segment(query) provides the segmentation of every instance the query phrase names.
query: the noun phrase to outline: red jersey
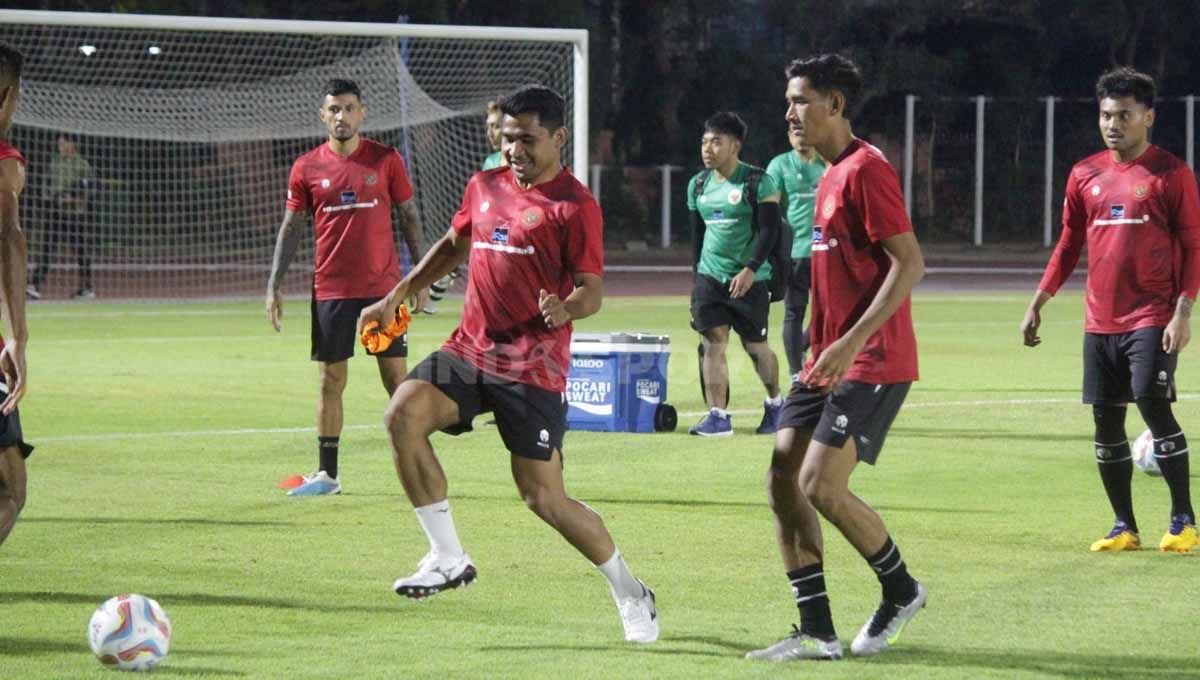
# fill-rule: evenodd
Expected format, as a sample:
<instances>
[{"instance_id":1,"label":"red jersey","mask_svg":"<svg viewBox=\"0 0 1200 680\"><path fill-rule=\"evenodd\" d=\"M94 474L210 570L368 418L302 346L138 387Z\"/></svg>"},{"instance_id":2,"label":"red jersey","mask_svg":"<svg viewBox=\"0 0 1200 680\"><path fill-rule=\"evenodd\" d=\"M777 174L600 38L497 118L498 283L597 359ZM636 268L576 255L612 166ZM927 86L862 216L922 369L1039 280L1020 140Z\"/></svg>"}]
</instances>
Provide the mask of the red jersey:
<instances>
[{"instance_id":1,"label":"red jersey","mask_svg":"<svg viewBox=\"0 0 1200 680\"><path fill-rule=\"evenodd\" d=\"M27 161L21 152L5 140L0 139L0 161L10 158L15 158L21 166L27 166ZM0 350L5 346L3 338L0 336Z\"/></svg>"},{"instance_id":2,"label":"red jersey","mask_svg":"<svg viewBox=\"0 0 1200 680\"><path fill-rule=\"evenodd\" d=\"M570 354L571 324L551 329L546 326L539 305L539 289L565 298L574 290L574 276L583 272L603 276L603 220L601 210L589 190L564 168L554 180L525 189L519 187L511 170L506 167L476 173L468 183L459 212L452 218L452 227L460 237L469 237L472 245L462 320L442 348L488 373L558 393L565 390Z\"/></svg>"},{"instance_id":3,"label":"red jersey","mask_svg":"<svg viewBox=\"0 0 1200 680\"><path fill-rule=\"evenodd\" d=\"M1200 197L1195 176L1182 160L1153 144L1135 160L1125 163L1114 160L1111 151L1105 150L1080 161L1072 169L1066 184L1062 232L1038 288L1054 296L1076 265L1086 241L1089 255L1086 295L1085 332L1114 335L1148 327L1165 327L1173 317L1176 301L1181 294L1195 300L1200 283Z\"/></svg>"},{"instance_id":4,"label":"red jersey","mask_svg":"<svg viewBox=\"0 0 1200 680\"><path fill-rule=\"evenodd\" d=\"M826 348L849 331L861 317L874 298L891 267L891 261L879 242L889 237L912 231L895 171L876 147L856 139L830 166L820 181L815 203L813 227L811 333L812 357L808 369ZM911 299L906 299L893 315L870 337L843 378L877 385L916 381L918 377L916 342L911 313Z\"/></svg>"},{"instance_id":5,"label":"red jersey","mask_svg":"<svg viewBox=\"0 0 1200 680\"><path fill-rule=\"evenodd\" d=\"M413 191L403 159L395 148L361 138L356 150L348 158L337 154L325 143L297 159L292 168L289 181L287 209L296 212L312 212L316 244L314 291L316 300L383 297L400 281L400 269L393 229L392 207L412 199Z\"/></svg>"}]
</instances>

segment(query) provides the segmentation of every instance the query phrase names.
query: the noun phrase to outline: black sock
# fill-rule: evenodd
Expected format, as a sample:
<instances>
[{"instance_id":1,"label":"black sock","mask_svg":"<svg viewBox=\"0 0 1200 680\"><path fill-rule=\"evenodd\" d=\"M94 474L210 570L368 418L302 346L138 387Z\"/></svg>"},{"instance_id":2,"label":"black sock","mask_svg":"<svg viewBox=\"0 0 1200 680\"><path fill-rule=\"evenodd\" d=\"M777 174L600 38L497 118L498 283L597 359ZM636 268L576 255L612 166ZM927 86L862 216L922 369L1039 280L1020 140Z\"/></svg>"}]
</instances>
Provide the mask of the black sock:
<instances>
[{"instance_id":1,"label":"black sock","mask_svg":"<svg viewBox=\"0 0 1200 680\"><path fill-rule=\"evenodd\" d=\"M1170 492L1172 509L1171 516L1186 515L1194 524L1195 516L1190 497L1189 464L1188 445L1181 430L1178 434L1154 440L1154 455Z\"/></svg>"},{"instance_id":2,"label":"black sock","mask_svg":"<svg viewBox=\"0 0 1200 680\"><path fill-rule=\"evenodd\" d=\"M1130 448L1128 440L1112 445L1096 443L1096 460L1103 485L1117 520L1125 524L1131 532L1138 533L1132 505L1131 490L1131 481L1133 466Z\"/></svg>"},{"instance_id":3,"label":"black sock","mask_svg":"<svg viewBox=\"0 0 1200 680\"><path fill-rule=\"evenodd\" d=\"M825 641L836 639L823 573L823 564L820 562L787 572L787 575L795 595L800 615L800 632Z\"/></svg>"},{"instance_id":4,"label":"black sock","mask_svg":"<svg viewBox=\"0 0 1200 680\"><path fill-rule=\"evenodd\" d=\"M884 601L896 604L905 604L911 601L917 595L916 582L910 575L897 547L889 536L881 549L875 554L867 558L868 563L876 573L882 587Z\"/></svg>"},{"instance_id":5,"label":"black sock","mask_svg":"<svg viewBox=\"0 0 1200 680\"><path fill-rule=\"evenodd\" d=\"M339 436L319 436L318 441L319 463L319 470L323 470L332 478L336 479L338 474L338 460Z\"/></svg>"}]
</instances>

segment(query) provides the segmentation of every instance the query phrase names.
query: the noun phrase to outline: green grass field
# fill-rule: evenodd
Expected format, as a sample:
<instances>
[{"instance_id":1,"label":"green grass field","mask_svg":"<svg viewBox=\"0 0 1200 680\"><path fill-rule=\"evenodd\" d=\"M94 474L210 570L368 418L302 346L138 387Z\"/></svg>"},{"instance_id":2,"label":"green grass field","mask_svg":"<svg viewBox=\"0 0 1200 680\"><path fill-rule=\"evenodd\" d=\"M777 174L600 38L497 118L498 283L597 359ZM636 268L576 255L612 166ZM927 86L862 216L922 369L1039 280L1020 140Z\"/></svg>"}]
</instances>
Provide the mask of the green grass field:
<instances>
[{"instance_id":1,"label":"green grass field","mask_svg":"<svg viewBox=\"0 0 1200 680\"><path fill-rule=\"evenodd\" d=\"M677 433L649 435L569 433L565 446L567 488L602 514L631 566L658 594L662 639L651 646L626 645L604 578L518 500L495 428L456 438L436 436L461 537L481 573L476 585L420 602L404 601L389 590L394 578L410 573L427 546L394 474L381 421L385 401L373 362L360 356L352 362L341 463L344 495L290 500L273 486L281 477L315 467L315 367L308 359L307 303L290 300L282 336L271 332L258 304L38 305L31 308L31 393L21 407L26 435L39 448L29 462L29 502L0 559L0 679L112 677L88 652L84 629L95 606L113 594L136 591L158 599L175 625L171 654L155 673L170 677L483 678L739 677L908 678L1197 678L1197 558L1155 552L1093 556L1086 547L1112 524L1092 459L1090 411L1079 403L1082 300L1067 294L1047 306L1042 348L1022 348L1017 331L1026 295L922 295L914 300L923 374L890 434L878 468L860 468L853 481L857 492L879 509L913 571L930 589L929 607L912 623L895 649L875 659L781 667L745 661L742 654L786 635L797 614L777 553L762 481L772 440L751 434L760 416L761 391L740 348L732 353L734 438L704 441L684 434L700 412L694 343L683 298L617 298L576 329L666 332L674 339L669 400L683 413ZM874 574L835 531L826 527L826 571L837 630L847 644L878 603ZM1168 521L1168 497L1162 481L1135 472L1135 502L1145 541L1155 547ZM418 359L438 346L457 320L456 308L415 322L410 352ZM1189 347L1177 377L1185 393L1176 411L1185 427L1198 432L1198 363ZM1131 409L1130 438L1144 428Z\"/></svg>"}]
</instances>

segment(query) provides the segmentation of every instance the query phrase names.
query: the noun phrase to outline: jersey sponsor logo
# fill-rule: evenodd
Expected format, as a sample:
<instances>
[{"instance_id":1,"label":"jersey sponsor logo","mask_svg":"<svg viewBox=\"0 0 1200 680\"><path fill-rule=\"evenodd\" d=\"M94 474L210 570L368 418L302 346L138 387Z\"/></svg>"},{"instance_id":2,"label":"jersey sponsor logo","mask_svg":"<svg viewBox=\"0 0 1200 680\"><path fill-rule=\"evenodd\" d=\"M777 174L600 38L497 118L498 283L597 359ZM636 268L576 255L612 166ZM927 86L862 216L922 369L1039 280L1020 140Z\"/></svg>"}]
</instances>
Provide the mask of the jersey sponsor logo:
<instances>
[{"instance_id":1,"label":"jersey sponsor logo","mask_svg":"<svg viewBox=\"0 0 1200 680\"><path fill-rule=\"evenodd\" d=\"M474 249L488 250L510 254L523 255L532 255L536 252L534 246L520 247L502 244L483 242L474 242L471 247Z\"/></svg>"},{"instance_id":2,"label":"jersey sponsor logo","mask_svg":"<svg viewBox=\"0 0 1200 680\"><path fill-rule=\"evenodd\" d=\"M741 188L733 188L729 193L727 197L728 203L731 205L736 205L741 202L743 195Z\"/></svg>"},{"instance_id":3,"label":"jersey sponsor logo","mask_svg":"<svg viewBox=\"0 0 1200 680\"><path fill-rule=\"evenodd\" d=\"M340 202L343 204L351 204L357 202L357 196L355 191L351 190L344 190L340 192Z\"/></svg>"},{"instance_id":4,"label":"jersey sponsor logo","mask_svg":"<svg viewBox=\"0 0 1200 680\"><path fill-rule=\"evenodd\" d=\"M825 218L828 219L833 215L835 208L835 202L832 196L829 196L824 202L822 208L822 213Z\"/></svg>"},{"instance_id":5,"label":"jersey sponsor logo","mask_svg":"<svg viewBox=\"0 0 1200 680\"><path fill-rule=\"evenodd\" d=\"M1143 184L1137 184L1133 189L1134 196L1139 199L1145 198L1148 193L1148 187Z\"/></svg>"},{"instance_id":6,"label":"jersey sponsor logo","mask_svg":"<svg viewBox=\"0 0 1200 680\"><path fill-rule=\"evenodd\" d=\"M1110 206L1110 219L1123 219L1125 216L1125 208L1123 204L1115 204Z\"/></svg>"},{"instance_id":7,"label":"jersey sponsor logo","mask_svg":"<svg viewBox=\"0 0 1200 680\"><path fill-rule=\"evenodd\" d=\"M715 208L712 213L712 219L724 219L725 215L723 210L719 208Z\"/></svg>"},{"instance_id":8,"label":"jersey sponsor logo","mask_svg":"<svg viewBox=\"0 0 1200 680\"><path fill-rule=\"evenodd\" d=\"M492 234L491 240L493 243L506 244L509 242L509 225L505 224L502 224L495 227Z\"/></svg>"},{"instance_id":9,"label":"jersey sponsor logo","mask_svg":"<svg viewBox=\"0 0 1200 680\"><path fill-rule=\"evenodd\" d=\"M328 206L321 207L322 212L326 213L339 212L348 210L372 208L379 204L379 199L375 198L369 202L358 202L344 203L340 205Z\"/></svg>"},{"instance_id":10,"label":"jersey sponsor logo","mask_svg":"<svg viewBox=\"0 0 1200 680\"><path fill-rule=\"evenodd\" d=\"M365 178L365 183L369 186L373 186L377 184L378 179L377 175L372 173L373 174L368 174Z\"/></svg>"},{"instance_id":11,"label":"jersey sponsor logo","mask_svg":"<svg viewBox=\"0 0 1200 680\"><path fill-rule=\"evenodd\" d=\"M528 227L531 227L539 223L542 219L544 215L541 209L534 207L526 210L523 215L522 220L523 224Z\"/></svg>"}]
</instances>

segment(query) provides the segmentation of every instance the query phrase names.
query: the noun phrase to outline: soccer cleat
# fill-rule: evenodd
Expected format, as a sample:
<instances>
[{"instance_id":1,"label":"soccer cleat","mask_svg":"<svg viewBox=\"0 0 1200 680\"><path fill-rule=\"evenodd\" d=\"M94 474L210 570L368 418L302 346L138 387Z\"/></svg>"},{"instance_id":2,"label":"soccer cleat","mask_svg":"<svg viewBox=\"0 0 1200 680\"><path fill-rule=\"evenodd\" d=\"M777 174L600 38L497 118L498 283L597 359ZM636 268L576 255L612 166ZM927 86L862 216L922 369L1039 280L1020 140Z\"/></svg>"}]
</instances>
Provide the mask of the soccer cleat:
<instances>
[{"instance_id":1,"label":"soccer cleat","mask_svg":"<svg viewBox=\"0 0 1200 680\"><path fill-rule=\"evenodd\" d=\"M444 590L467 586L477 579L477 570L466 554L456 557L440 559L429 553L418 563L418 570L409 577L396 580L393 585L393 589L397 594L413 599L421 599L438 593Z\"/></svg>"},{"instance_id":2,"label":"soccer cleat","mask_svg":"<svg viewBox=\"0 0 1200 680\"><path fill-rule=\"evenodd\" d=\"M1107 536L1092 543L1089 551L1096 552L1114 552L1139 550L1141 546L1138 534L1129 529L1125 523L1118 520Z\"/></svg>"},{"instance_id":3,"label":"soccer cleat","mask_svg":"<svg viewBox=\"0 0 1200 680\"><path fill-rule=\"evenodd\" d=\"M29 299L36 300L41 299L42 295L39 290L35 284L27 284L25 291L26 297Z\"/></svg>"},{"instance_id":4,"label":"soccer cleat","mask_svg":"<svg viewBox=\"0 0 1200 680\"><path fill-rule=\"evenodd\" d=\"M730 415L721 415L715 407L695 425L689 428L689 434L708 437L717 436L727 436L733 433Z\"/></svg>"},{"instance_id":5,"label":"soccer cleat","mask_svg":"<svg viewBox=\"0 0 1200 680\"><path fill-rule=\"evenodd\" d=\"M1193 518L1182 514L1173 516L1169 529L1162 539L1159 545L1160 551L1167 552L1187 553L1198 544L1197 529Z\"/></svg>"},{"instance_id":6,"label":"soccer cleat","mask_svg":"<svg viewBox=\"0 0 1200 680\"><path fill-rule=\"evenodd\" d=\"M659 634L659 626L657 618L656 602L655 593L639 580L643 590L642 596L617 601L617 605L623 624L625 640L629 642L650 643L657 641Z\"/></svg>"},{"instance_id":7,"label":"soccer cleat","mask_svg":"<svg viewBox=\"0 0 1200 680\"><path fill-rule=\"evenodd\" d=\"M322 470L304 478L304 483L288 491L288 496L310 496L340 494L342 489L340 481L335 478L330 477L326 471Z\"/></svg>"},{"instance_id":8,"label":"soccer cleat","mask_svg":"<svg viewBox=\"0 0 1200 680\"><path fill-rule=\"evenodd\" d=\"M72 296L72 298L77 300L92 299L96 298L96 294L93 288L84 286L77 290Z\"/></svg>"},{"instance_id":9,"label":"soccer cleat","mask_svg":"<svg viewBox=\"0 0 1200 680\"><path fill-rule=\"evenodd\" d=\"M771 404L770 401L764 401L764 412L762 420L756 429L756 434L773 434L777 431L779 418L782 412L783 406L782 402L778 405Z\"/></svg>"},{"instance_id":10,"label":"soccer cleat","mask_svg":"<svg viewBox=\"0 0 1200 680\"><path fill-rule=\"evenodd\" d=\"M841 643L837 638L827 641L803 633L793 623L793 632L787 637L766 648L751 651L744 655L746 659L780 662L807 660L837 660L843 658L843 651Z\"/></svg>"},{"instance_id":11,"label":"soccer cleat","mask_svg":"<svg viewBox=\"0 0 1200 680\"><path fill-rule=\"evenodd\" d=\"M911 601L903 605L896 604L883 600L875 613L862 628L851 643L851 652L856 655L863 656L878 654L896 642L905 626L926 604L927 592L923 585L918 582L916 584L917 592Z\"/></svg>"}]
</instances>

